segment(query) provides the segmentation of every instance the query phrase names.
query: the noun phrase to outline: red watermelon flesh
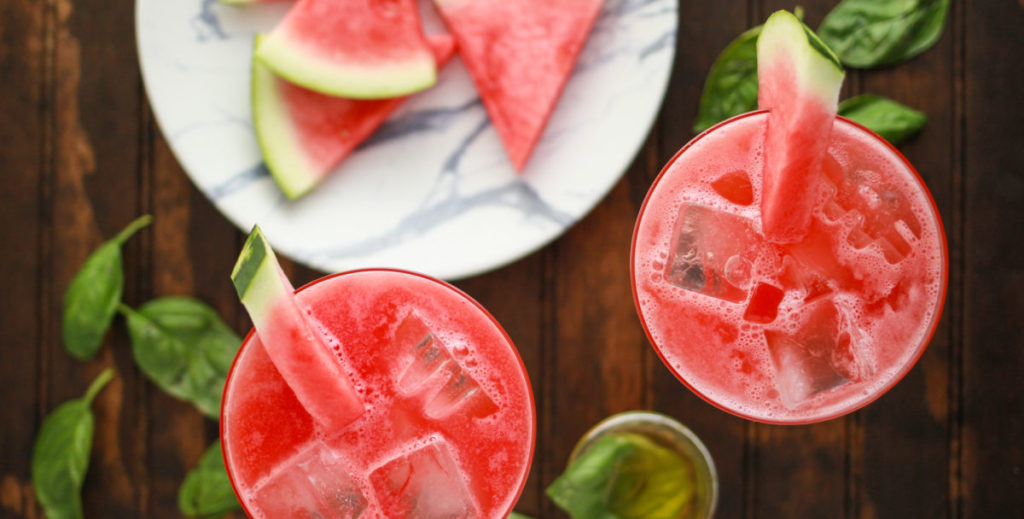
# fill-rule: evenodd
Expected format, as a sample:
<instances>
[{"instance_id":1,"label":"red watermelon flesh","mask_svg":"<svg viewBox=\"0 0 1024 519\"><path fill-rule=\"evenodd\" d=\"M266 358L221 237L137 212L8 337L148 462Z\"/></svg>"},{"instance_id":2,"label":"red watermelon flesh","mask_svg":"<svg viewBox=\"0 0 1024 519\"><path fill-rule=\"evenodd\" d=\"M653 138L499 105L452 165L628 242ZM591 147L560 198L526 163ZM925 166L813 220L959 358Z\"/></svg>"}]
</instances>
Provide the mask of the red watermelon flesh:
<instances>
[{"instance_id":1,"label":"red watermelon flesh","mask_svg":"<svg viewBox=\"0 0 1024 519\"><path fill-rule=\"evenodd\" d=\"M780 11L771 16L765 24L757 44L757 56L760 108L770 110L764 150L764 166L762 176L762 230L765 238L778 243L790 243L798 241L805 235L818 202L818 194L823 181L822 167L826 155L844 73L837 57L816 35L791 13Z\"/></svg>"},{"instance_id":2,"label":"red watermelon flesh","mask_svg":"<svg viewBox=\"0 0 1024 519\"><path fill-rule=\"evenodd\" d=\"M590 31L603 5L603 0L434 0L459 47L459 52L469 71L512 163L518 171L524 168L552 113Z\"/></svg>"},{"instance_id":3,"label":"red watermelon flesh","mask_svg":"<svg viewBox=\"0 0 1024 519\"><path fill-rule=\"evenodd\" d=\"M312 189L363 141L376 130L407 97L402 97L377 100L363 100L328 96L299 86L277 77L256 61L253 72L253 107L257 133L268 168L283 191L291 198L297 198ZM438 66L448 61L454 53L454 39L447 34L427 37Z\"/></svg>"},{"instance_id":4,"label":"red watermelon flesh","mask_svg":"<svg viewBox=\"0 0 1024 519\"><path fill-rule=\"evenodd\" d=\"M436 80L436 65L422 30L416 0L298 0L279 24L258 45L255 56L278 75L307 88L329 95L366 99L379 99L405 95L431 86Z\"/></svg>"}]
</instances>

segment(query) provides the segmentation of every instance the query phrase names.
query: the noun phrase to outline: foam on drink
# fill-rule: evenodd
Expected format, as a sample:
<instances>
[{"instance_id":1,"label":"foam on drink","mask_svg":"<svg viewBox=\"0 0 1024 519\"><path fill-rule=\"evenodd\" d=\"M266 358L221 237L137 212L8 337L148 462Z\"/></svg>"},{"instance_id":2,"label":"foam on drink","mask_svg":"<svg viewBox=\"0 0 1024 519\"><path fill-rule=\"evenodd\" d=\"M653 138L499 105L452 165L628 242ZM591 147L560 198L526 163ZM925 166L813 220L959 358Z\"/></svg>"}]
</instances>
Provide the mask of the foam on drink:
<instances>
[{"instance_id":1,"label":"foam on drink","mask_svg":"<svg viewBox=\"0 0 1024 519\"><path fill-rule=\"evenodd\" d=\"M737 118L697 138L669 164L648 195L634 235L633 276L636 300L649 337L670 368L689 386L709 401L745 417L774 422L812 421L839 415L869 402L902 376L925 347L941 310L946 272L944 237L929 195L905 160L876 137L844 119L836 119L826 160L814 191L819 197L807 237L794 244L775 244L762 239L760 217L760 175L767 115L763 112Z\"/></svg>"}]
</instances>

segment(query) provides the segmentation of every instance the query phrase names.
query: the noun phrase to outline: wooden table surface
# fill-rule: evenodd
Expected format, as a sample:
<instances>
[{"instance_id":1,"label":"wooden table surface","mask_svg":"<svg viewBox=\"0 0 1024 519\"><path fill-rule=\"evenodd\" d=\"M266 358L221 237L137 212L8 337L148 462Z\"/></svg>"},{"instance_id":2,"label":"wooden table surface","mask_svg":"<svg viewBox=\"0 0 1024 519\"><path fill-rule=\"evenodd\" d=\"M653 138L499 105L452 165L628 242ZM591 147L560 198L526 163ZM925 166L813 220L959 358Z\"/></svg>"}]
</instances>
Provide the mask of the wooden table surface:
<instances>
[{"instance_id":1,"label":"wooden table surface","mask_svg":"<svg viewBox=\"0 0 1024 519\"><path fill-rule=\"evenodd\" d=\"M669 93L652 134L621 181L595 210L554 243L509 267L456 283L494 313L516 342L530 372L538 413L538 442L531 476L517 510L541 517L562 517L542 491L561 471L574 441L590 426L608 414L631 409L655 409L680 419L706 440L722 479L719 518L999 518L1024 516L1024 332L1024 246L1024 103L1024 0L954 0L945 33L935 47L909 63L885 70L849 73L846 93L873 92L900 100L929 114L926 130L901 148L919 170L935 198L949 239L950 277L944 315L930 347L910 374L884 397L860 412L814 426L762 426L727 415L700 400L676 381L650 348L634 310L628 275L628 253L634 216L659 168L689 139L702 82L713 59L731 39L775 9L795 5L781 0L681 0L678 49ZM34 437L46 412L80 393L103 367L115 366L118 376L97 401L96 439L84 492L86 518L179 517L175 495L183 476L217 434L217 425L157 389L134 366L124 325L117 322L96 359L82 364L65 353L60 342L61 299L70 279L89 252L139 214L150 213L156 220L126 246L126 301L134 306L159 295L187 294L209 302L240 332L249 326L227 277L244 238L190 183L156 126L141 84L134 39L134 5L130 0L0 0L0 319L0 517L42 517L31 489L29 463ZM835 1L803 0L808 22L815 27ZM289 263L285 267L298 285L321 274Z\"/></svg>"}]
</instances>

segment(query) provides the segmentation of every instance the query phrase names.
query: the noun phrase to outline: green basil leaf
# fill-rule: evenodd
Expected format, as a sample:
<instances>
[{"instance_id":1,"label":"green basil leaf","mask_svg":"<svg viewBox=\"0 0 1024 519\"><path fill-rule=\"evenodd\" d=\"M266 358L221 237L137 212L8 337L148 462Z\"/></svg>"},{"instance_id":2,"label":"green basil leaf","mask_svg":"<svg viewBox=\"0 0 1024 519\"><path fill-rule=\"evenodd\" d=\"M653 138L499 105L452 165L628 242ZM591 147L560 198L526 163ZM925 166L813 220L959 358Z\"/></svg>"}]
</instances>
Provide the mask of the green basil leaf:
<instances>
[{"instance_id":1,"label":"green basil leaf","mask_svg":"<svg viewBox=\"0 0 1024 519\"><path fill-rule=\"evenodd\" d=\"M699 133L724 120L736 115L756 109L758 92L756 43L762 27L757 26L743 33L729 44L718 57L711 67L702 92L697 119L693 127L694 133Z\"/></svg>"},{"instance_id":2,"label":"green basil leaf","mask_svg":"<svg viewBox=\"0 0 1024 519\"><path fill-rule=\"evenodd\" d=\"M178 398L192 403L204 414L215 419L219 416L221 398L227 374L242 340L226 325L212 308L197 300L180 297L165 297L148 302L136 311L122 304L119 311L126 317L136 363L145 374L166 392Z\"/></svg>"},{"instance_id":3,"label":"green basil leaf","mask_svg":"<svg viewBox=\"0 0 1024 519\"><path fill-rule=\"evenodd\" d=\"M511 512L508 517L507 519L533 519L528 516L515 512Z\"/></svg>"},{"instance_id":4,"label":"green basil leaf","mask_svg":"<svg viewBox=\"0 0 1024 519\"><path fill-rule=\"evenodd\" d=\"M880 135L894 145L900 144L921 130L927 121L927 116L923 113L886 98L870 94L865 94L842 101L839 106L838 113L865 126Z\"/></svg>"},{"instance_id":5,"label":"green basil leaf","mask_svg":"<svg viewBox=\"0 0 1024 519\"><path fill-rule=\"evenodd\" d=\"M80 360L88 360L96 354L102 344L102 340L111 323L121 299L124 282L121 247L133 234L150 223L153 219L148 215L144 215L131 223L114 238L102 244L86 261L73 279L64 296L62 332L64 346L69 353Z\"/></svg>"},{"instance_id":6,"label":"green basil leaf","mask_svg":"<svg viewBox=\"0 0 1024 519\"><path fill-rule=\"evenodd\" d=\"M44 509L46 517L50 519L82 519L83 513L80 492L87 471L94 430L94 418L89 405L98 393L114 376L113 369L107 369L94 380L82 398L74 399L64 403L46 417L36 438L31 465L32 479L37 499Z\"/></svg>"},{"instance_id":7,"label":"green basil leaf","mask_svg":"<svg viewBox=\"0 0 1024 519\"><path fill-rule=\"evenodd\" d=\"M221 442L217 441L210 446L195 468L188 473L178 493L178 506L183 514L192 517L213 518L241 508L227 474L222 454Z\"/></svg>"},{"instance_id":8,"label":"green basil leaf","mask_svg":"<svg viewBox=\"0 0 1024 519\"><path fill-rule=\"evenodd\" d=\"M695 492L695 473L692 464L675 451L656 444L644 436L632 433L606 435L599 439L560 476L547 490L549 497L575 519L674 519L693 501Z\"/></svg>"},{"instance_id":9,"label":"green basil leaf","mask_svg":"<svg viewBox=\"0 0 1024 519\"><path fill-rule=\"evenodd\" d=\"M949 0L843 0L825 18L818 30L819 37L838 54L845 65L856 68L868 68L889 65L907 60L923 52L935 44L942 34L949 8Z\"/></svg>"}]
</instances>

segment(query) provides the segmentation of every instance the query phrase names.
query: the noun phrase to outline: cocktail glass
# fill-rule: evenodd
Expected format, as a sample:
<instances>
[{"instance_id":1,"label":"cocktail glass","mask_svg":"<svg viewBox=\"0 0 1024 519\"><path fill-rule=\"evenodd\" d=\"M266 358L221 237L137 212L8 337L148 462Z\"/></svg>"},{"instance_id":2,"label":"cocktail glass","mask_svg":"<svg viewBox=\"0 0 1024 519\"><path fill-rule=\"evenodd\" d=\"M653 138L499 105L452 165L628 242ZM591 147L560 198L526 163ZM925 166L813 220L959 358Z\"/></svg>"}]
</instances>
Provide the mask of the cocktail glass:
<instances>
[{"instance_id":1,"label":"cocktail glass","mask_svg":"<svg viewBox=\"0 0 1024 519\"><path fill-rule=\"evenodd\" d=\"M798 243L778 244L765 240L760 233L760 177L768 113L762 110L734 117L695 137L670 160L651 187L638 216L631 250L631 278L635 303L648 338L666 366L697 395L721 409L747 419L778 424L808 423L831 419L857 410L881 396L904 376L923 353L939 321L947 283L948 260L944 232L932 196L911 164L890 143L853 121L837 117L820 180L819 204L807 235Z\"/></svg>"}]
</instances>

